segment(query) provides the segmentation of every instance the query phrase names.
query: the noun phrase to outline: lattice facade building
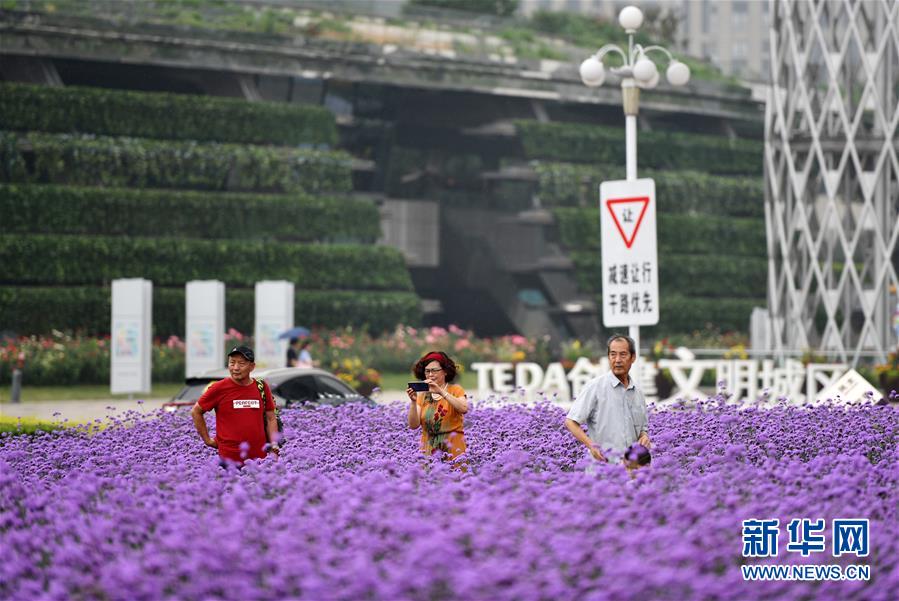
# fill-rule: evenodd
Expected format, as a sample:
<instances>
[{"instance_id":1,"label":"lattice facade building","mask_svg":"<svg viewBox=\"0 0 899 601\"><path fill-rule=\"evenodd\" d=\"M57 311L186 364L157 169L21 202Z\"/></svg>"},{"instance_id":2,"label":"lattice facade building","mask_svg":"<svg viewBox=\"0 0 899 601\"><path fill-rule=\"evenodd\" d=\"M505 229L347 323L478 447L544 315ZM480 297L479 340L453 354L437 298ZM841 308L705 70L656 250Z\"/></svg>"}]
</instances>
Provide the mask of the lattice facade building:
<instances>
[{"instance_id":1,"label":"lattice facade building","mask_svg":"<svg viewBox=\"0 0 899 601\"><path fill-rule=\"evenodd\" d=\"M899 129L899 0L775 0L772 6L771 55L772 59L771 84L766 111L766 219L769 260L769 308L771 344L781 357L794 350L810 349L827 352L834 359L855 364L869 356L881 361L898 344L893 326L897 303L897 236L899 232Z\"/></svg>"}]
</instances>

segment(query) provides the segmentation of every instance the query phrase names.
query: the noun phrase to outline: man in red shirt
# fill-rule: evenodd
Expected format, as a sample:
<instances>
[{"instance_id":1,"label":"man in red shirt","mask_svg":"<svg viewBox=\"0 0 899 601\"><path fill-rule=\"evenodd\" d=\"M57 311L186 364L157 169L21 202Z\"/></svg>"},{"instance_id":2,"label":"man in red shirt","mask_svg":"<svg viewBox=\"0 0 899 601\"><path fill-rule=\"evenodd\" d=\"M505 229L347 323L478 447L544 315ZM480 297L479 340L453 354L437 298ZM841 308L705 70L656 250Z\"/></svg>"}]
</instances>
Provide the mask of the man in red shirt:
<instances>
[{"instance_id":1,"label":"man in red shirt","mask_svg":"<svg viewBox=\"0 0 899 601\"><path fill-rule=\"evenodd\" d=\"M220 458L242 464L245 459L260 459L266 457L265 447L267 439L272 441L271 450L277 455L279 451L277 446L278 430L272 394L268 384L264 383L264 400L256 382L249 374L255 369L254 351L247 346L236 346L228 355L229 377L212 384L206 389L192 409L192 417L197 430L206 445L218 449ZM216 427L216 438L210 437L203 414L215 409ZM242 442L248 445L242 453ZM263 427L263 413L265 418L265 431Z\"/></svg>"}]
</instances>

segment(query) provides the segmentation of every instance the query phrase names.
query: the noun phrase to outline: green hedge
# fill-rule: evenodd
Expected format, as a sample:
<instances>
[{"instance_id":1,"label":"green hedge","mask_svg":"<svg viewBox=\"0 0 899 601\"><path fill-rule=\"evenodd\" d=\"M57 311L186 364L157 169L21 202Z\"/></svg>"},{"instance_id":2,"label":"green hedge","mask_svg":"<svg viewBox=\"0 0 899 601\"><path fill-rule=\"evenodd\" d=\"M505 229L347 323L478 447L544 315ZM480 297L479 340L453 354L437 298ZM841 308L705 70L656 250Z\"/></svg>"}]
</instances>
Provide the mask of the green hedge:
<instances>
[{"instance_id":1,"label":"green hedge","mask_svg":"<svg viewBox=\"0 0 899 601\"><path fill-rule=\"evenodd\" d=\"M54 87L0 82L0 129L66 133L82 133L178 140L210 141L261 144L332 146L337 144L337 128L332 114L322 107L270 102L251 102L238 99L165 93L152 93L76 87Z\"/></svg>"},{"instance_id":2,"label":"green hedge","mask_svg":"<svg viewBox=\"0 0 899 601\"><path fill-rule=\"evenodd\" d=\"M77 330L89 335L104 335L109 333L111 319L110 292L109 287L0 287L0 330L22 334L43 334L61 328ZM414 292L397 292L297 290L295 294L295 320L299 325L332 328L350 325L367 329L374 334L393 329L397 324L419 324L421 319L420 302ZM183 288L162 288L154 286L153 311L155 336L164 337L172 335L184 336L185 310ZM226 326L251 335L254 321L254 290L228 288L226 292Z\"/></svg>"},{"instance_id":3,"label":"green hedge","mask_svg":"<svg viewBox=\"0 0 899 601\"><path fill-rule=\"evenodd\" d=\"M641 336L652 338L674 334L681 334L707 330L748 332L751 311L754 307L765 306L765 299L717 298L695 298L674 294L665 294L661 299L659 324L653 327L641 328Z\"/></svg>"},{"instance_id":4,"label":"green hedge","mask_svg":"<svg viewBox=\"0 0 899 601\"><path fill-rule=\"evenodd\" d=\"M708 215L722 215L748 217L764 217L764 183L761 177L732 177L714 176L694 171L667 171L645 170L639 176L655 179L659 212L683 213L690 212ZM565 163L547 163L535 161L533 165L538 176L538 192L543 206L579 206L594 207L598 204L599 186L602 181L625 179L624 168L610 165L580 165Z\"/></svg>"},{"instance_id":5,"label":"green hedge","mask_svg":"<svg viewBox=\"0 0 899 601\"><path fill-rule=\"evenodd\" d=\"M671 335L679 335L705 331L732 332L748 332L751 310L756 307L763 307L767 304L764 298L753 299L739 298L712 298L690 297L674 293L661 295L660 320L656 326L641 326L641 337L651 340ZM596 303L601 312L602 296L596 296Z\"/></svg>"},{"instance_id":6,"label":"green hedge","mask_svg":"<svg viewBox=\"0 0 899 601\"><path fill-rule=\"evenodd\" d=\"M90 188L50 185L0 184L0 215L4 215L4 233L38 234L42 233L86 235L90 234L113 235L235 239L235 224L240 224L239 238L274 239L281 240L373 243L380 234L379 212L372 202L350 198L310 196L302 194L280 195L259 195L233 193Z\"/></svg>"},{"instance_id":7,"label":"green hedge","mask_svg":"<svg viewBox=\"0 0 899 601\"><path fill-rule=\"evenodd\" d=\"M668 132L640 132L638 142L639 169L652 168L694 169L699 171L722 174L761 174L763 165L763 144L759 141L704 135ZM625 135L623 129L597 126L592 127L577 123L541 123L534 121L517 121L516 125L526 157L552 160L623 165L625 161Z\"/></svg>"},{"instance_id":8,"label":"green hedge","mask_svg":"<svg viewBox=\"0 0 899 601\"><path fill-rule=\"evenodd\" d=\"M694 255L667 253L659 253L659 279L660 293L667 294L688 292L688 297L735 298L765 298L767 289L767 258L739 257L724 255ZM579 286L584 290L600 293L602 277L600 252L596 251L575 251L570 255L576 266Z\"/></svg>"},{"instance_id":9,"label":"green hedge","mask_svg":"<svg viewBox=\"0 0 899 601\"><path fill-rule=\"evenodd\" d=\"M120 138L59 134L0 132L0 181L93 185L106 187L173 188L213 190L289 192L349 192L352 188L351 158L346 153L230 144L161 141L138 138Z\"/></svg>"},{"instance_id":10,"label":"green hedge","mask_svg":"<svg viewBox=\"0 0 899 601\"><path fill-rule=\"evenodd\" d=\"M767 256L766 236L764 220L755 218L735 218L699 215L659 213L657 217L657 236L660 255L670 253L695 254L720 254L724 248L727 255L763 257ZM559 232L560 242L567 248L577 250L600 250L600 216L597 208L574 208L562 207L553 210Z\"/></svg>"},{"instance_id":11,"label":"green hedge","mask_svg":"<svg viewBox=\"0 0 899 601\"><path fill-rule=\"evenodd\" d=\"M51 421L41 420L31 417L23 417L17 418L5 415L0 415L0 436L8 434L16 436L22 435L33 436L39 432L44 433L50 433L63 430L71 426L67 424L65 426L58 421ZM7 384L10 376L0 376L0 383Z\"/></svg>"},{"instance_id":12,"label":"green hedge","mask_svg":"<svg viewBox=\"0 0 899 601\"><path fill-rule=\"evenodd\" d=\"M179 239L32 235L0 235L0 283L23 285L62 285L105 284L116 278L145 277L160 286L177 286L194 279L217 279L233 286L252 286L257 280L282 279L294 282L302 289L412 290L411 280L401 253L393 248L369 246L298 244L235 239L219 241Z\"/></svg>"},{"instance_id":13,"label":"green hedge","mask_svg":"<svg viewBox=\"0 0 899 601\"><path fill-rule=\"evenodd\" d=\"M767 240L764 220L760 218L734 218L692 215L659 214L657 221L657 233L659 249L664 253L704 254L754 257L759 258L767 258ZM599 220L597 216L597 229Z\"/></svg>"}]
</instances>

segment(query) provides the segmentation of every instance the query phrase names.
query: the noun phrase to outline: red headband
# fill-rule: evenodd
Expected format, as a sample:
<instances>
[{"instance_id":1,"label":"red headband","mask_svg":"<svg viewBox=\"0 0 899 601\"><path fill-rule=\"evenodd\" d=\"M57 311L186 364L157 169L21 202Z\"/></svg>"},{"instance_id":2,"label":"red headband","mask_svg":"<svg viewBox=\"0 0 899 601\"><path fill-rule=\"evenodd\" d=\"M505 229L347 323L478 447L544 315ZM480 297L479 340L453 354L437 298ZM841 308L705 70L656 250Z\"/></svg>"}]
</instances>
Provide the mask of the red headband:
<instances>
[{"instance_id":1,"label":"red headband","mask_svg":"<svg viewBox=\"0 0 899 601\"><path fill-rule=\"evenodd\" d=\"M445 360L443 355L439 353L435 352L432 352L425 356L424 359L426 361L437 360L435 361L441 362Z\"/></svg>"}]
</instances>

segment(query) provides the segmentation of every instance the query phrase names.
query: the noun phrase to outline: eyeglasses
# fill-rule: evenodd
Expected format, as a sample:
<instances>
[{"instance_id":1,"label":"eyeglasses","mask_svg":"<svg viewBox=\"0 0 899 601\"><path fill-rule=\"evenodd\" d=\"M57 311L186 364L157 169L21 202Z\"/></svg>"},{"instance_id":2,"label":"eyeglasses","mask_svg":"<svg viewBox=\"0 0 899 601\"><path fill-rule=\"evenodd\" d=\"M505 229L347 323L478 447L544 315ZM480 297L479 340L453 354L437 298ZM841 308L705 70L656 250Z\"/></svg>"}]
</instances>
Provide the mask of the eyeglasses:
<instances>
[{"instance_id":1,"label":"eyeglasses","mask_svg":"<svg viewBox=\"0 0 899 601\"><path fill-rule=\"evenodd\" d=\"M441 372L444 369L440 368L433 368L429 369L424 369L424 373L427 374L432 374Z\"/></svg>"}]
</instances>

